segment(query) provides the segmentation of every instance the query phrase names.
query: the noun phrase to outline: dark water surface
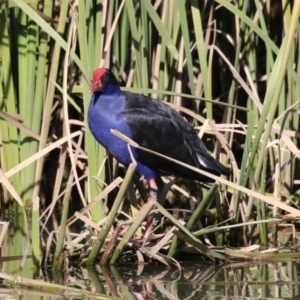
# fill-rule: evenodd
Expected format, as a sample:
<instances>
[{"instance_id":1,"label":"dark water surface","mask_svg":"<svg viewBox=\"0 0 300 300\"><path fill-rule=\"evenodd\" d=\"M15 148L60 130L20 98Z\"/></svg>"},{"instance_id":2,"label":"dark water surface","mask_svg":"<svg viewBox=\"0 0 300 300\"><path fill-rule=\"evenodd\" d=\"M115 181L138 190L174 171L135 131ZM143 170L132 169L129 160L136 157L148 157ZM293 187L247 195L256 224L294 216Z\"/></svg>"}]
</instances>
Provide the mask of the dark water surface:
<instances>
[{"instance_id":1,"label":"dark water surface","mask_svg":"<svg viewBox=\"0 0 300 300\"><path fill-rule=\"evenodd\" d=\"M39 270L33 271L29 257L22 270L15 268L20 264L20 260L1 262L1 271L25 278L31 278L59 284L63 286L76 288L82 291L89 291L105 295L110 299L211 299L300 299L299 270L299 263L291 262L264 263L242 262L231 263L221 266L196 262L181 262L181 270L166 268L160 265L119 265L105 268L98 266L94 268L70 267L64 272L56 272ZM65 297L43 293L41 288L32 287L29 282L25 287L8 287L1 284L0 289L0 299L98 299L87 295L64 293Z\"/></svg>"},{"instance_id":2,"label":"dark water surface","mask_svg":"<svg viewBox=\"0 0 300 300\"><path fill-rule=\"evenodd\" d=\"M140 300L147 299L208 299L212 300L219 299L300 299L300 262L233 262L222 265L203 263L198 256L191 256L179 262L181 268L174 268L170 269L160 264L154 265L118 264L112 267L101 267L87 268L71 265L67 258L64 262L65 270L61 272L57 271L54 272L48 268L36 268L30 255L32 253L22 227L2 243L0 261L0 299L82 299L136 299ZM44 287L48 282L60 285L55 295ZM82 294L87 291L97 293L97 296ZM28 257L22 262L22 257L26 252L27 248ZM38 281L29 281L33 279Z\"/></svg>"}]
</instances>

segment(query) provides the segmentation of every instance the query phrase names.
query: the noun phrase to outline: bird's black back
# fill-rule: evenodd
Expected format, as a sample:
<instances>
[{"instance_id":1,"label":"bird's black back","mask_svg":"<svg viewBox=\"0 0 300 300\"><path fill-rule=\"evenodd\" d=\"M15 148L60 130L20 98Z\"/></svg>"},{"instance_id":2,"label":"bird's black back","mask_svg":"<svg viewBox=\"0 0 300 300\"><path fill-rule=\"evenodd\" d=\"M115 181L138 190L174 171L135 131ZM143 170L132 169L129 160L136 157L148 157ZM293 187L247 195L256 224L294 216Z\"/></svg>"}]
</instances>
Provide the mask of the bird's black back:
<instances>
[{"instance_id":1,"label":"bird's black back","mask_svg":"<svg viewBox=\"0 0 300 300\"><path fill-rule=\"evenodd\" d=\"M228 174L229 170L209 155L203 143L192 126L176 111L164 103L142 95L126 92L125 108L122 113L132 132L132 139L141 146L201 169L216 175ZM166 175L172 175L193 180L206 181L212 180L184 167L160 157L138 149L138 160L152 169Z\"/></svg>"}]
</instances>

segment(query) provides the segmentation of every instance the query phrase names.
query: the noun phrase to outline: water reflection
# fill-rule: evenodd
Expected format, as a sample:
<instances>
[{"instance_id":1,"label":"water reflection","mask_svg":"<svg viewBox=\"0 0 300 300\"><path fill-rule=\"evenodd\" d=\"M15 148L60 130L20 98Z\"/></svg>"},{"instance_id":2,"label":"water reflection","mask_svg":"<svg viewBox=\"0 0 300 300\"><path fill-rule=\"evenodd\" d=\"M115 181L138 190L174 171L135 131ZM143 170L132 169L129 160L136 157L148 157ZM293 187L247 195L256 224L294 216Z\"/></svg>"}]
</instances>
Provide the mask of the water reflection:
<instances>
[{"instance_id":1,"label":"water reflection","mask_svg":"<svg viewBox=\"0 0 300 300\"><path fill-rule=\"evenodd\" d=\"M117 278L113 274L117 272L118 278L115 283L120 286L127 285L132 294L141 299L220 299L224 297L232 299L240 299L240 297L269 298L279 298L294 299L299 297L298 275L299 269L299 264L287 263L265 264L242 263L228 264L222 267L193 263L184 264L181 272L178 270L168 270L152 266L146 266L139 276L137 268L119 267L113 271L104 279L112 282ZM121 295L114 294L116 297ZM109 274L108 270L105 274Z\"/></svg>"},{"instance_id":2,"label":"water reflection","mask_svg":"<svg viewBox=\"0 0 300 300\"><path fill-rule=\"evenodd\" d=\"M167 269L160 265L120 265L113 267L103 267L87 268L70 266L67 272L61 272L41 271L37 279L44 279L45 281L58 283L64 287L70 287L75 288L82 292L87 291L108 296L108 299L136 299L140 300L147 299L238 299L245 297L252 299L296 299L300 298L299 275L299 263L291 262L265 263L235 263L219 266L194 262L181 263L182 269ZM10 295L8 299L19 299L20 294L29 299L29 286L18 288L18 297L13 295L13 291L2 285L0 290L0 299L5 299L1 295ZM35 290L35 299L58 299L57 296L46 295L37 290ZM77 294L75 299L93 299L95 298Z\"/></svg>"}]
</instances>

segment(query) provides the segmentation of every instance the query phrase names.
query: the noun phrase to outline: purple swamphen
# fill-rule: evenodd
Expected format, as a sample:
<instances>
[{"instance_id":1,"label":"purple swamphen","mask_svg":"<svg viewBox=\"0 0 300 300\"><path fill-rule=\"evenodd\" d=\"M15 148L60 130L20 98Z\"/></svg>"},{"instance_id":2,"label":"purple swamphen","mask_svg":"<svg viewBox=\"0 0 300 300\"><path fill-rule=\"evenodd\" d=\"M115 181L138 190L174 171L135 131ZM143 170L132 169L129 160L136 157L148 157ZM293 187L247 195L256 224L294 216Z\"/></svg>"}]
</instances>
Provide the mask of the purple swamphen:
<instances>
[{"instance_id":1,"label":"purple swamphen","mask_svg":"<svg viewBox=\"0 0 300 300\"><path fill-rule=\"evenodd\" d=\"M219 176L222 174L227 175L231 171L209 155L203 143L192 126L175 110L163 102L139 94L122 91L115 76L110 70L103 68L94 70L90 91L92 95L88 111L88 122L90 129L96 140L112 154L123 165L128 166L132 161L126 142L111 133L111 129L117 130L132 139L141 146ZM150 199L157 201L158 191L163 185L160 175L171 175L196 181L211 182L211 179L189 169L158 156L132 147L132 151L137 163L136 171L148 180L150 189ZM148 217L146 227L145 236L150 235L153 217Z\"/></svg>"}]
</instances>

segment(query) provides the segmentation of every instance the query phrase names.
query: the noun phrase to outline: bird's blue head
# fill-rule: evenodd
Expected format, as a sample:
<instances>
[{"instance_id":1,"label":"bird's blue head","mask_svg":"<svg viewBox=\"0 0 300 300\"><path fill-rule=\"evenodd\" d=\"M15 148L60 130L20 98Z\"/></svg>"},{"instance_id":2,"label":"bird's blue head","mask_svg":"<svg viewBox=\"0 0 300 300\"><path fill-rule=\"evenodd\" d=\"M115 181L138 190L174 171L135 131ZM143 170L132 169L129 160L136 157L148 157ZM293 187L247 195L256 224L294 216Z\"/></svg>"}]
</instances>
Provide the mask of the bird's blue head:
<instances>
[{"instance_id":1,"label":"bird's blue head","mask_svg":"<svg viewBox=\"0 0 300 300\"><path fill-rule=\"evenodd\" d=\"M107 91L110 92L114 91L118 91L120 90L119 85L116 78L113 73L109 70L104 68L97 68L93 73L93 77L92 81L90 85L90 90L89 88L90 93L99 92L103 92Z\"/></svg>"}]
</instances>

